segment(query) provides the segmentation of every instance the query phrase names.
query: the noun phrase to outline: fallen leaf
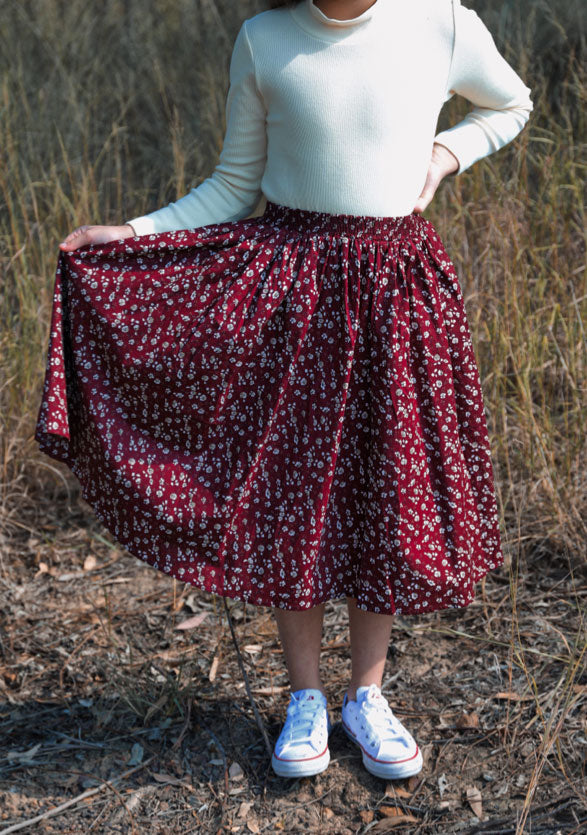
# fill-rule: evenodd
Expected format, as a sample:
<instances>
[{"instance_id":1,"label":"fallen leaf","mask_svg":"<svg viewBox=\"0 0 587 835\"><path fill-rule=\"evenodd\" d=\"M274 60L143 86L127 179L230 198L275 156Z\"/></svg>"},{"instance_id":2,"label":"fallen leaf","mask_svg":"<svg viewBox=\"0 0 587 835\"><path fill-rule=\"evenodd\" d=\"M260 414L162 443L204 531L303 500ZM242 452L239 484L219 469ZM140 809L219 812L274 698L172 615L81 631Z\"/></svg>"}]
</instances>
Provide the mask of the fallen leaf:
<instances>
[{"instance_id":1,"label":"fallen leaf","mask_svg":"<svg viewBox=\"0 0 587 835\"><path fill-rule=\"evenodd\" d=\"M75 579L77 579L84 576L84 572L82 571L75 572L65 573L56 577L59 582L66 582ZM49 572L52 573L54 572Z\"/></svg>"},{"instance_id":2,"label":"fallen leaf","mask_svg":"<svg viewBox=\"0 0 587 835\"><path fill-rule=\"evenodd\" d=\"M263 648L263 646L259 644L250 644L243 647L244 651L251 654L255 654L261 652Z\"/></svg>"},{"instance_id":3,"label":"fallen leaf","mask_svg":"<svg viewBox=\"0 0 587 835\"><path fill-rule=\"evenodd\" d=\"M96 778L88 777L84 778L79 778L79 786L84 789L92 788L100 785L100 780Z\"/></svg>"},{"instance_id":4,"label":"fallen leaf","mask_svg":"<svg viewBox=\"0 0 587 835\"><path fill-rule=\"evenodd\" d=\"M458 718L455 724L455 727L460 729L475 728L479 728L479 715L473 712L469 713L463 712Z\"/></svg>"},{"instance_id":5,"label":"fallen leaf","mask_svg":"<svg viewBox=\"0 0 587 835\"><path fill-rule=\"evenodd\" d=\"M190 647L186 650L179 650L179 655L176 649L162 651L155 656L159 658L166 664L173 667L182 665L189 657L193 651Z\"/></svg>"},{"instance_id":6,"label":"fallen leaf","mask_svg":"<svg viewBox=\"0 0 587 835\"><path fill-rule=\"evenodd\" d=\"M374 812L371 810L361 810L359 815L363 823L371 823L374 817Z\"/></svg>"},{"instance_id":7,"label":"fallen leaf","mask_svg":"<svg viewBox=\"0 0 587 835\"><path fill-rule=\"evenodd\" d=\"M90 554L85 559L83 565L84 571L90 571L97 567L97 560L95 556Z\"/></svg>"},{"instance_id":8,"label":"fallen leaf","mask_svg":"<svg viewBox=\"0 0 587 835\"><path fill-rule=\"evenodd\" d=\"M393 783L389 783L386 785L385 794L387 796L397 796L405 798L410 798L412 793L400 786L397 786Z\"/></svg>"},{"instance_id":9,"label":"fallen leaf","mask_svg":"<svg viewBox=\"0 0 587 835\"><path fill-rule=\"evenodd\" d=\"M411 823L420 823L419 819L409 814L402 814L389 818L385 818L379 821L370 831L381 833L384 833Z\"/></svg>"},{"instance_id":10,"label":"fallen leaf","mask_svg":"<svg viewBox=\"0 0 587 835\"><path fill-rule=\"evenodd\" d=\"M412 775L408 780L408 788L411 794L413 793L422 781L422 777L418 775Z\"/></svg>"},{"instance_id":11,"label":"fallen leaf","mask_svg":"<svg viewBox=\"0 0 587 835\"><path fill-rule=\"evenodd\" d=\"M249 819L246 824L249 831L256 835L261 832L260 831L259 825L255 819Z\"/></svg>"},{"instance_id":12,"label":"fallen leaf","mask_svg":"<svg viewBox=\"0 0 587 835\"><path fill-rule=\"evenodd\" d=\"M132 747L131 752L131 756L126 765L131 766L137 765L141 763L144 755L144 749L139 743L135 743Z\"/></svg>"},{"instance_id":13,"label":"fallen leaf","mask_svg":"<svg viewBox=\"0 0 587 835\"><path fill-rule=\"evenodd\" d=\"M480 790L475 786L466 786L466 796L470 806L475 815L480 819L482 818L482 796Z\"/></svg>"},{"instance_id":14,"label":"fallen leaf","mask_svg":"<svg viewBox=\"0 0 587 835\"><path fill-rule=\"evenodd\" d=\"M150 772L152 776L157 782L162 783L174 785L187 785L180 779L168 774L160 773Z\"/></svg>"},{"instance_id":15,"label":"fallen leaf","mask_svg":"<svg viewBox=\"0 0 587 835\"><path fill-rule=\"evenodd\" d=\"M241 767L238 762L234 761L231 765L228 771L229 777L234 780L239 780L244 777L244 773Z\"/></svg>"},{"instance_id":16,"label":"fallen leaf","mask_svg":"<svg viewBox=\"0 0 587 835\"><path fill-rule=\"evenodd\" d=\"M46 562L42 561L39 564L38 569L35 575L36 578L39 574L48 573L51 577L57 578L59 574L59 570L55 567L49 566Z\"/></svg>"},{"instance_id":17,"label":"fallen leaf","mask_svg":"<svg viewBox=\"0 0 587 835\"><path fill-rule=\"evenodd\" d=\"M254 806L253 802L247 801L243 801L239 807L237 814L237 817L244 818L247 816L250 810Z\"/></svg>"},{"instance_id":18,"label":"fallen leaf","mask_svg":"<svg viewBox=\"0 0 587 835\"><path fill-rule=\"evenodd\" d=\"M534 697L530 695L522 696L517 693L513 691L501 691L495 694L495 698L516 701L524 701L533 700Z\"/></svg>"},{"instance_id":19,"label":"fallen leaf","mask_svg":"<svg viewBox=\"0 0 587 835\"><path fill-rule=\"evenodd\" d=\"M443 772L438 778L438 786L440 797L442 797L449 784L448 780Z\"/></svg>"},{"instance_id":20,"label":"fallen leaf","mask_svg":"<svg viewBox=\"0 0 587 835\"><path fill-rule=\"evenodd\" d=\"M210 682L214 682L217 673L219 662L219 656L215 655L213 659L208 677Z\"/></svg>"},{"instance_id":21,"label":"fallen leaf","mask_svg":"<svg viewBox=\"0 0 587 835\"><path fill-rule=\"evenodd\" d=\"M402 809L398 807L394 806L388 806L382 805L379 809L380 813L386 817L394 817L403 815L404 813Z\"/></svg>"},{"instance_id":22,"label":"fallen leaf","mask_svg":"<svg viewBox=\"0 0 587 835\"><path fill-rule=\"evenodd\" d=\"M326 819L326 820L330 820L334 815L334 814L333 810L328 807L324 807L323 810L323 814Z\"/></svg>"},{"instance_id":23,"label":"fallen leaf","mask_svg":"<svg viewBox=\"0 0 587 835\"><path fill-rule=\"evenodd\" d=\"M202 612L189 619L185 620L178 624L175 628L177 630L186 630L195 628L201 624L208 616L209 612Z\"/></svg>"},{"instance_id":24,"label":"fallen leaf","mask_svg":"<svg viewBox=\"0 0 587 835\"><path fill-rule=\"evenodd\" d=\"M15 761L24 762L32 760L41 747L43 743L38 743L33 747L25 751L9 751L6 758L10 761Z\"/></svg>"}]
</instances>

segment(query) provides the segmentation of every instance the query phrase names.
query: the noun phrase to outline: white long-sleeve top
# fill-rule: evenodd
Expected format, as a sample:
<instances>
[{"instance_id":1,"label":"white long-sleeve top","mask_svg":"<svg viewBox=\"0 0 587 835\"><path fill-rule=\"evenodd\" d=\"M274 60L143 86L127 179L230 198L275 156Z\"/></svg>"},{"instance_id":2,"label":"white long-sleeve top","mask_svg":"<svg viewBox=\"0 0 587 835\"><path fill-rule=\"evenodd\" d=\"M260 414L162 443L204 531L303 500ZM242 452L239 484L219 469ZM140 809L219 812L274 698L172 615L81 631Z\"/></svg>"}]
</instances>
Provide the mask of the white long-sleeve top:
<instances>
[{"instance_id":1,"label":"white long-sleeve top","mask_svg":"<svg viewBox=\"0 0 587 835\"><path fill-rule=\"evenodd\" d=\"M263 194L268 200L288 207L334 213L377 216L399 216L411 213L424 186L434 141L446 146L459 160L458 174L512 140L527 122L532 106L529 89L497 50L492 36L477 14L456 0L378 0L361 15L348 21L328 18L309 0L302 0L294 6L265 11L244 22L234 43L226 108L226 131L219 162L211 176L183 197L158 210L128 221L138 235L185 229L248 217ZM466 97L475 107L459 122L448 130L435 134L441 105L456 93Z\"/></svg>"}]
</instances>

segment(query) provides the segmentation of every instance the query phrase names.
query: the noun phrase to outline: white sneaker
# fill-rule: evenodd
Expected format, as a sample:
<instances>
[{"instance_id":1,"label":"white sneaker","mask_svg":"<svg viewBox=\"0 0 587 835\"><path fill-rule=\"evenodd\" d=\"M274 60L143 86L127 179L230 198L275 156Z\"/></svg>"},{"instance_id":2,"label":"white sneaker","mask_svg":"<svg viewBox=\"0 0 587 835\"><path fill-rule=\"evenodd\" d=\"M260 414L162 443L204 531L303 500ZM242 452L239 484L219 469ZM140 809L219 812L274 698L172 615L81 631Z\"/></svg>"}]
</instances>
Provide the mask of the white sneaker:
<instances>
[{"instance_id":1,"label":"white sneaker","mask_svg":"<svg viewBox=\"0 0 587 835\"><path fill-rule=\"evenodd\" d=\"M328 736L331 730L331 724L327 709L327 701L323 693L317 689L303 689L292 693L287 710L286 720L275 746L272 758L272 768L279 776L296 777L315 775L325 770L330 762L330 754L328 746Z\"/></svg>"},{"instance_id":2,"label":"white sneaker","mask_svg":"<svg viewBox=\"0 0 587 835\"><path fill-rule=\"evenodd\" d=\"M342 725L348 736L362 749L364 766L371 773L379 777L391 779L401 779L418 773L422 768L423 763L421 751L412 736L393 713L387 701L376 684L357 688L356 701L349 700L346 692L342 708Z\"/></svg>"}]
</instances>

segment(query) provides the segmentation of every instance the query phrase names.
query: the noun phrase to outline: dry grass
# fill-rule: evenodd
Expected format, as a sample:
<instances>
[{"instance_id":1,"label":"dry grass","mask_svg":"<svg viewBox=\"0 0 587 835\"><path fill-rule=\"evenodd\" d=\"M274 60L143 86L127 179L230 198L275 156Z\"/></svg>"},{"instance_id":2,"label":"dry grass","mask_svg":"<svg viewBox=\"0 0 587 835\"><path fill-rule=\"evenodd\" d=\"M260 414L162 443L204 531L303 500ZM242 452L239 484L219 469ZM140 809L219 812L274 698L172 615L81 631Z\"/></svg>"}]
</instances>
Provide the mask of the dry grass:
<instances>
[{"instance_id":1,"label":"dry grass","mask_svg":"<svg viewBox=\"0 0 587 835\"><path fill-rule=\"evenodd\" d=\"M41 825L61 832L245 832L247 801L249 831L379 832L399 826L414 832L579 833L584 808L580 750L587 740L580 710L585 694L585 548L587 511L585 417L585 145L584 10L578 1L466 3L480 11L502 49L535 93L531 123L512 145L443 184L429 212L460 274L483 383L507 560L505 571L488 578L468 611L398 621L390 652L390 693L423 742L427 760L423 779L385 796L381 782L365 777L355 753L334 733L334 767L318 780L287 785L269 775L263 743L252 718L218 602L150 571L121 552L93 519L67 469L38 453L32 437L42 385L57 242L79 222L116 223L178 197L210 171L221 145L229 49L241 19L262 4L185 0L103 0L99 7L76 0L0 1L0 269L0 605L5 621L0 634L0 719L6 742L0 773L6 827L78 794L91 775L110 784ZM240 645L261 647L245 654L256 698L271 735L277 732L284 705L286 682L277 639L267 612L237 605ZM340 699L348 667L343 608L330 604L325 662L332 699ZM192 611L211 611L205 622L187 637L173 627ZM480 788L487 822L475 818L465 789ZM137 771L115 783L125 769L136 741L144 751ZM441 127L454 122L468 105L453 99L442 115ZM239 760L246 776L234 781L218 761ZM393 821L387 806L415 818ZM87 557L96 556L96 568L82 568Z\"/></svg>"}]
</instances>

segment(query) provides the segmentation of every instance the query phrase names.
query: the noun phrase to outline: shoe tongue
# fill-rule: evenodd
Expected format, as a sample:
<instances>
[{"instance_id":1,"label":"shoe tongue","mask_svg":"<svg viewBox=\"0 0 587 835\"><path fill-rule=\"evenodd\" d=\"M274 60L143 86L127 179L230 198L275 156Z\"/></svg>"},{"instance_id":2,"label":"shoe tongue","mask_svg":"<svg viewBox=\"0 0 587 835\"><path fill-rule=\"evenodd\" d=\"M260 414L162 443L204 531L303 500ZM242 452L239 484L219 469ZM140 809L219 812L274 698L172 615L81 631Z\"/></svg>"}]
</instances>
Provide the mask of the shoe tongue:
<instances>
[{"instance_id":1,"label":"shoe tongue","mask_svg":"<svg viewBox=\"0 0 587 835\"><path fill-rule=\"evenodd\" d=\"M379 688L375 685L368 685L364 686L358 687L356 691L357 701L361 700L365 698L369 698L369 700L378 699L383 699Z\"/></svg>"},{"instance_id":2,"label":"shoe tongue","mask_svg":"<svg viewBox=\"0 0 587 835\"><path fill-rule=\"evenodd\" d=\"M308 688L296 691L292 694L296 699L297 701L312 700L323 700L323 695L321 691L317 689Z\"/></svg>"}]
</instances>

